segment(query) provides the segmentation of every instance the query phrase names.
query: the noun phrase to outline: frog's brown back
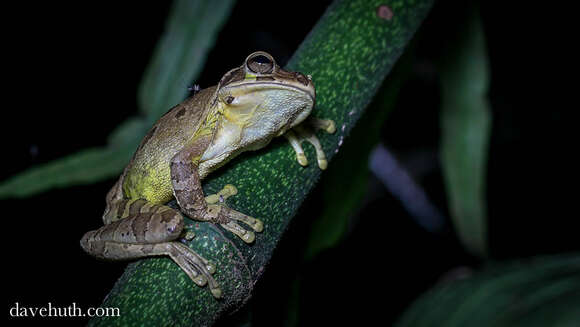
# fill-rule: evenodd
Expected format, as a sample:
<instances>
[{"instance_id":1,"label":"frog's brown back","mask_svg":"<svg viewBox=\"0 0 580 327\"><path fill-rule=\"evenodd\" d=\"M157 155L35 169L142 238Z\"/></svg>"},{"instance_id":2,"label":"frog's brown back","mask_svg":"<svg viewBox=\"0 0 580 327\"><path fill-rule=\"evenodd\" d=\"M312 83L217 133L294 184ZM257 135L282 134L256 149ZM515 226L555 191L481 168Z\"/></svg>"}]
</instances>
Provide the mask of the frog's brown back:
<instances>
[{"instance_id":1,"label":"frog's brown back","mask_svg":"<svg viewBox=\"0 0 580 327\"><path fill-rule=\"evenodd\" d=\"M171 109L159 119L146 135L137 149L122 177L124 196L130 198L143 198L154 203L165 203L173 197L170 177L170 160L189 142L205 120L211 108L209 104L215 93L216 86L202 90Z\"/></svg>"}]
</instances>

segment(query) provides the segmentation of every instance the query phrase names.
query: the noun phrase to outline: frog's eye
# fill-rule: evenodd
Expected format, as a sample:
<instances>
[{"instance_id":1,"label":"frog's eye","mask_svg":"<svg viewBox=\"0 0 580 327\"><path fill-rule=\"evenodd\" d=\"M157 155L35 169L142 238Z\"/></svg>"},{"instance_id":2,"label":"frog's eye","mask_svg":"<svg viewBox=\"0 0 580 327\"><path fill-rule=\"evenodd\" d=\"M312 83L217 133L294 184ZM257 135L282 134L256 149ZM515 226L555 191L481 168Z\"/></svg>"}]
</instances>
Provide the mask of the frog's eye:
<instances>
[{"instance_id":1,"label":"frog's eye","mask_svg":"<svg viewBox=\"0 0 580 327\"><path fill-rule=\"evenodd\" d=\"M248 69L252 72L258 74L268 74L272 73L275 65L273 58L268 54L264 52L257 52L252 54L247 58L246 63Z\"/></svg>"},{"instance_id":2,"label":"frog's eye","mask_svg":"<svg viewBox=\"0 0 580 327\"><path fill-rule=\"evenodd\" d=\"M225 102L228 104L231 104L234 100L235 98L232 96L228 96L225 98Z\"/></svg>"}]
</instances>

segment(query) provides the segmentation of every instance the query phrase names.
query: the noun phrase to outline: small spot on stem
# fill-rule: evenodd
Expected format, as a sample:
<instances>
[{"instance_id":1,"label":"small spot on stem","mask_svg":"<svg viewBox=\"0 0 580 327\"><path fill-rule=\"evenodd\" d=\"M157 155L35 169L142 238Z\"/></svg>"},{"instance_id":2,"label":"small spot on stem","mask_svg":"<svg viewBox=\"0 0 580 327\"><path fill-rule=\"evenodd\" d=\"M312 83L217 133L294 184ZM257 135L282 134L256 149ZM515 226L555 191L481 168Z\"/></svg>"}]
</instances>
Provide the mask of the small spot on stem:
<instances>
[{"instance_id":1,"label":"small spot on stem","mask_svg":"<svg viewBox=\"0 0 580 327\"><path fill-rule=\"evenodd\" d=\"M379 18L389 21L390 20L393 18L394 14L392 10L389 6L385 5L381 5L377 7L376 13Z\"/></svg>"}]
</instances>

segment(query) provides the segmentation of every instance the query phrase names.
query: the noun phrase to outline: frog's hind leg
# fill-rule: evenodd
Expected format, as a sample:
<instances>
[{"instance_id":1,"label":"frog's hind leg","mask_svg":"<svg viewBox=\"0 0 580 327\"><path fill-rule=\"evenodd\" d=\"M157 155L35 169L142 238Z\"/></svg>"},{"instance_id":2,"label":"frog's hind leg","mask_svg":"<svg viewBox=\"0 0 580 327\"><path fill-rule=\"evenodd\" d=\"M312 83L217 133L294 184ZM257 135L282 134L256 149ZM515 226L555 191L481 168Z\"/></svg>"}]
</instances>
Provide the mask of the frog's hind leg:
<instances>
[{"instance_id":1,"label":"frog's hind leg","mask_svg":"<svg viewBox=\"0 0 580 327\"><path fill-rule=\"evenodd\" d=\"M163 205L154 204L141 199L136 200L122 200L115 203L106 215L105 220L110 222L99 229L86 233L81 240L81 247L88 253L98 258L112 260L122 260L135 259L152 256L169 256L189 276L191 280L199 286L209 285L211 293L218 299L221 295L221 291L217 283L211 274L215 272L215 266L183 244L177 241L184 229L184 218L178 211ZM111 218L117 214L117 219Z\"/></svg>"}]
</instances>

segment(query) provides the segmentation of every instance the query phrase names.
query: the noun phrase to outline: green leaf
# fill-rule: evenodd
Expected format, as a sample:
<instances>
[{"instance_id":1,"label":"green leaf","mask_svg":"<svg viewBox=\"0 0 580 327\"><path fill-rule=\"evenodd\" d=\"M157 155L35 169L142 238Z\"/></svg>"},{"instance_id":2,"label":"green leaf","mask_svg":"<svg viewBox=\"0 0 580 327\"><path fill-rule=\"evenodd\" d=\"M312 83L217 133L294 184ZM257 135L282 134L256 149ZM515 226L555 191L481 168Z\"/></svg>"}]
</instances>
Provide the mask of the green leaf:
<instances>
[{"instance_id":1,"label":"green leaf","mask_svg":"<svg viewBox=\"0 0 580 327\"><path fill-rule=\"evenodd\" d=\"M199 74L204 66L209 50L213 47L218 32L228 17L235 2L234 0L179 0L174 2L173 7L169 15L165 32L145 73L138 95L138 102L141 110L152 124L164 113L170 108L181 102L188 93L187 85Z\"/></svg>"},{"instance_id":2,"label":"green leaf","mask_svg":"<svg viewBox=\"0 0 580 327\"><path fill-rule=\"evenodd\" d=\"M135 149L147 131L149 127L147 123L144 118L138 117L133 117L126 120L122 123L114 130L112 131L107 140L110 148L116 148L126 146L133 146L133 149Z\"/></svg>"},{"instance_id":3,"label":"green leaf","mask_svg":"<svg viewBox=\"0 0 580 327\"><path fill-rule=\"evenodd\" d=\"M202 255L217 265L216 279L223 289L224 299L216 301L207 289L196 287L178 267L166 258L145 259L131 265L107 297L102 306L121 308L121 318L103 317L91 320L91 325L211 325L222 313L241 306L249 296L254 285L262 274L279 240L304 199L313 187L321 173L314 163L305 168L300 167L290 146L280 139L265 149L254 153L245 153L204 180L205 193L217 192L226 184L235 184L240 193L227 201L232 208L264 220L264 231L257 234L255 243L248 245L208 223L198 223L195 237L191 246ZM288 69L312 75L317 91L316 116L334 119L339 127L335 135L321 135L321 142L329 158L333 158L338 148L339 140L348 137L351 129L369 103L427 13L433 2L428 0L396 0L390 2L390 8L385 8L382 0L334 1L286 66ZM313 160L315 153L309 146L305 153ZM393 17L384 13L390 10L394 13Z\"/></svg>"},{"instance_id":4,"label":"green leaf","mask_svg":"<svg viewBox=\"0 0 580 327\"><path fill-rule=\"evenodd\" d=\"M130 159L132 151L134 151L136 144L131 144L115 148L91 148L37 167L32 168L21 174L8 179L0 185L0 198L13 197L23 197L44 191L50 188L63 187L78 184L82 184L93 183L104 179L113 177L120 172Z\"/></svg>"},{"instance_id":5,"label":"green leaf","mask_svg":"<svg viewBox=\"0 0 580 327\"><path fill-rule=\"evenodd\" d=\"M472 15L467 15L468 21L463 28L458 41L451 41L455 46L441 66L442 92L441 135L441 156L444 179L447 192L452 219L460 239L470 252L484 257L487 252L485 189L485 176L490 129L491 113L486 97L489 85L488 61L484 33L479 13L475 10Z\"/></svg>"},{"instance_id":6,"label":"green leaf","mask_svg":"<svg viewBox=\"0 0 580 327\"><path fill-rule=\"evenodd\" d=\"M540 257L507 264L497 264L467 278L443 283L435 287L413 303L402 316L397 327L446 326L508 326L512 327L549 326L580 326L580 262L580 254L547 257Z\"/></svg>"}]
</instances>

